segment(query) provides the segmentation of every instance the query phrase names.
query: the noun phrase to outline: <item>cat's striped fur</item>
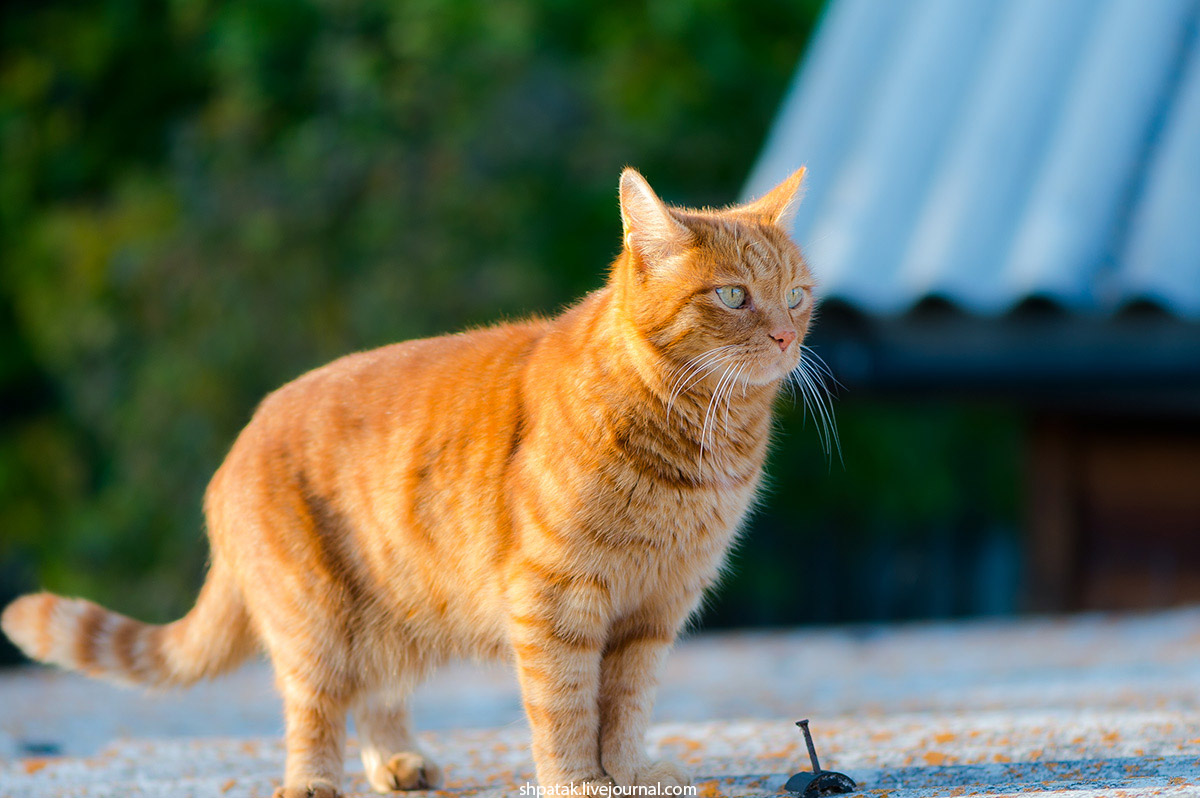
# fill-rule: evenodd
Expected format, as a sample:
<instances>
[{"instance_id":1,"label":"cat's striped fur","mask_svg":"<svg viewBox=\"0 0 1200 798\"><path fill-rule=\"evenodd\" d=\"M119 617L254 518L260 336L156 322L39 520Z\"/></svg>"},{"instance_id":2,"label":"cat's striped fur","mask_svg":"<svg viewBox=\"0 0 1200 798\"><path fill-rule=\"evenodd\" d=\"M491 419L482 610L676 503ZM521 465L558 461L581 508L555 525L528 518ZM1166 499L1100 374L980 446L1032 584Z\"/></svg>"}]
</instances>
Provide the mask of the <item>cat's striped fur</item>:
<instances>
[{"instance_id":1,"label":"cat's striped fur","mask_svg":"<svg viewBox=\"0 0 1200 798\"><path fill-rule=\"evenodd\" d=\"M211 482L204 501L213 561L197 605L185 618L163 627L142 624L83 601L37 593L17 600L2 615L3 630L30 656L103 678L144 685L181 685L231 669L262 646L273 663L285 702L288 756L282 797L333 796L341 782L346 713L355 717L369 781L380 791L436 785L440 770L414 747L405 709L406 696L428 670L454 657L508 658L515 662L532 731L538 778L544 784L614 780L617 784L682 783L687 779L673 764L648 760L642 746L659 668L680 630L714 581L759 485L777 388L800 361L800 344L811 317L810 274L780 223L800 186L802 170L754 204L723 210L668 209L636 172L627 169L620 184L625 244L606 285L557 317L404 343L346 357L283 386L264 401ZM731 284L748 291L745 307L727 308L714 290ZM785 298L799 286L805 300L791 311Z\"/></svg>"}]
</instances>

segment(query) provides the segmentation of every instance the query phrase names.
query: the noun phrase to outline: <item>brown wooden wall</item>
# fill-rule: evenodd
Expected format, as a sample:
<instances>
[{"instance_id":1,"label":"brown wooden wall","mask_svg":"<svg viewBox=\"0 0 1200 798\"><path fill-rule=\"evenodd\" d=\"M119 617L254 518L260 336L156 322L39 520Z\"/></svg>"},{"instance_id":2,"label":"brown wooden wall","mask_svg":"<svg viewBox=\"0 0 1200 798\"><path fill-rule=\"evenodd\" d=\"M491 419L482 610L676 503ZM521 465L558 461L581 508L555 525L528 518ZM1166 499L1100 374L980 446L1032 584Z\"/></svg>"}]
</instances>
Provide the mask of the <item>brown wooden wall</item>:
<instances>
[{"instance_id":1,"label":"brown wooden wall","mask_svg":"<svg viewBox=\"0 0 1200 798\"><path fill-rule=\"evenodd\" d=\"M1027 495L1029 546L1029 605L1035 610L1132 609L1200 603L1200 423L1196 420L1142 419L1127 417L1081 417L1035 414L1031 421Z\"/></svg>"}]
</instances>

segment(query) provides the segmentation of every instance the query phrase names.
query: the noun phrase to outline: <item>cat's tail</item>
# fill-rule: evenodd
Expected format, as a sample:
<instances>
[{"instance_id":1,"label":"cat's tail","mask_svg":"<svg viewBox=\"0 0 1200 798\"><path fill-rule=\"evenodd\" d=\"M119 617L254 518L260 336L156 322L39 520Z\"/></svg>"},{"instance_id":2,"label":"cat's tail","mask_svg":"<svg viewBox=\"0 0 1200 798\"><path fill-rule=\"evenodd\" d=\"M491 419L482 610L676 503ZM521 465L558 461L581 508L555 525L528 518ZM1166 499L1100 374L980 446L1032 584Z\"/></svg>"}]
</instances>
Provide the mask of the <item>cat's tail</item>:
<instances>
[{"instance_id":1,"label":"cat's tail","mask_svg":"<svg viewBox=\"0 0 1200 798\"><path fill-rule=\"evenodd\" d=\"M0 616L0 628L25 653L35 659L115 682L156 687L187 685L232 669L254 653L256 642L240 590L222 568L212 568L194 608L181 619L165 625L146 624L108 610L92 602L45 593L28 594L13 601Z\"/></svg>"}]
</instances>

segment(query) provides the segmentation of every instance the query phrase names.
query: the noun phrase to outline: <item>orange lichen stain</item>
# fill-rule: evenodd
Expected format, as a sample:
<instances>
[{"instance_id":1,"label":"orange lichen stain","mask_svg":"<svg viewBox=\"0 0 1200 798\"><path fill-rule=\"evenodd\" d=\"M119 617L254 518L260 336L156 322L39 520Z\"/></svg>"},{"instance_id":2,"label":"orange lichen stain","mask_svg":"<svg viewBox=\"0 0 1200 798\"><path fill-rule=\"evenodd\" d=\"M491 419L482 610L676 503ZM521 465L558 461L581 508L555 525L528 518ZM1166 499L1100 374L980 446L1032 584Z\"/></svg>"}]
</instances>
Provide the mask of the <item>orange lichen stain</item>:
<instances>
[{"instance_id":1,"label":"orange lichen stain","mask_svg":"<svg viewBox=\"0 0 1200 798\"><path fill-rule=\"evenodd\" d=\"M797 754L799 750L798 744L790 744L784 748L773 751L767 751L758 755L758 759L787 759L794 758Z\"/></svg>"},{"instance_id":2,"label":"orange lichen stain","mask_svg":"<svg viewBox=\"0 0 1200 798\"><path fill-rule=\"evenodd\" d=\"M940 766L946 764L948 758L945 753L938 751L926 751L922 757L926 764L933 766Z\"/></svg>"},{"instance_id":3,"label":"orange lichen stain","mask_svg":"<svg viewBox=\"0 0 1200 798\"><path fill-rule=\"evenodd\" d=\"M1174 786L1180 786L1187 785L1188 781L1186 778L1177 776L1178 777L1172 777L1169 781L1170 784Z\"/></svg>"},{"instance_id":4,"label":"orange lichen stain","mask_svg":"<svg viewBox=\"0 0 1200 798\"><path fill-rule=\"evenodd\" d=\"M882 742L890 740L893 736L893 732L884 730L885 731L880 731L870 734L869 739L873 742Z\"/></svg>"},{"instance_id":5,"label":"orange lichen stain","mask_svg":"<svg viewBox=\"0 0 1200 798\"><path fill-rule=\"evenodd\" d=\"M1145 756L1145 750L1142 748L1136 748L1133 752L1135 756L1139 756L1140 757Z\"/></svg>"},{"instance_id":6,"label":"orange lichen stain","mask_svg":"<svg viewBox=\"0 0 1200 798\"><path fill-rule=\"evenodd\" d=\"M23 770L26 775L32 775L44 769L50 761L46 758L32 758L23 760L22 765Z\"/></svg>"},{"instance_id":7,"label":"orange lichen stain","mask_svg":"<svg viewBox=\"0 0 1200 798\"><path fill-rule=\"evenodd\" d=\"M1117 731L1114 731L1103 734L1100 738L1102 742L1109 743L1114 743L1120 740L1120 735Z\"/></svg>"},{"instance_id":8,"label":"orange lichen stain","mask_svg":"<svg viewBox=\"0 0 1200 798\"><path fill-rule=\"evenodd\" d=\"M1079 745L1085 742L1086 737L1082 736L1077 736L1071 739L1071 744L1075 745Z\"/></svg>"},{"instance_id":9,"label":"orange lichen stain","mask_svg":"<svg viewBox=\"0 0 1200 798\"><path fill-rule=\"evenodd\" d=\"M978 738L982 733L978 730L971 730L968 734L969 739L974 739Z\"/></svg>"},{"instance_id":10,"label":"orange lichen stain","mask_svg":"<svg viewBox=\"0 0 1200 798\"><path fill-rule=\"evenodd\" d=\"M230 779L223 783L220 789L222 793L228 793L235 787L237 783L236 779Z\"/></svg>"},{"instance_id":11,"label":"orange lichen stain","mask_svg":"<svg viewBox=\"0 0 1200 798\"><path fill-rule=\"evenodd\" d=\"M934 741L939 744L943 744L951 742L955 740L957 736L956 734L948 732L944 732L942 733L938 733L933 736Z\"/></svg>"},{"instance_id":12,"label":"orange lichen stain","mask_svg":"<svg viewBox=\"0 0 1200 798\"><path fill-rule=\"evenodd\" d=\"M702 746L701 742L694 739L688 738L678 735L673 735L662 738L661 743L665 745L678 745L683 747L685 751L692 752L699 750Z\"/></svg>"},{"instance_id":13,"label":"orange lichen stain","mask_svg":"<svg viewBox=\"0 0 1200 798\"><path fill-rule=\"evenodd\" d=\"M1044 749L1033 749L1029 754L1029 761L1037 761L1041 759L1044 753Z\"/></svg>"},{"instance_id":14,"label":"orange lichen stain","mask_svg":"<svg viewBox=\"0 0 1200 798\"><path fill-rule=\"evenodd\" d=\"M998 753L993 755L993 762L998 763L1011 763L1011 757L1005 754Z\"/></svg>"},{"instance_id":15,"label":"orange lichen stain","mask_svg":"<svg viewBox=\"0 0 1200 798\"><path fill-rule=\"evenodd\" d=\"M700 798L725 798L725 794L720 791L717 781L713 780L700 783L696 785L696 795Z\"/></svg>"},{"instance_id":16,"label":"orange lichen stain","mask_svg":"<svg viewBox=\"0 0 1200 798\"><path fill-rule=\"evenodd\" d=\"M966 788L962 786L959 786L952 789L947 795L954 796L961 796L966 794Z\"/></svg>"},{"instance_id":17,"label":"orange lichen stain","mask_svg":"<svg viewBox=\"0 0 1200 798\"><path fill-rule=\"evenodd\" d=\"M258 749L257 744L251 741L246 741L240 744L240 749L243 753L252 755L257 754Z\"/></svg>"}]
</instances>

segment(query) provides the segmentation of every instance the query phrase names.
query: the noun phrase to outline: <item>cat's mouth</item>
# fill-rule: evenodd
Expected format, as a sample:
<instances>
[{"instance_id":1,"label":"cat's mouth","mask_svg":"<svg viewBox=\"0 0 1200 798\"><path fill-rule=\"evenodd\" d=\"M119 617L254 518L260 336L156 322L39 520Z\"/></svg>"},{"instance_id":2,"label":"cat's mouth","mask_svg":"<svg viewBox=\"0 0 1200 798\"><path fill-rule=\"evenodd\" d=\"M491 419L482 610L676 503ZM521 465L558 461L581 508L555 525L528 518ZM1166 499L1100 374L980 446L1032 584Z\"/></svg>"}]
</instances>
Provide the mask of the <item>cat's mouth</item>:
<instances>
[{"instance_id":1,"label":"cat's mouth","mask_svg":"<svg viewBox=\"0 0 1200 798\"><path fill-rule=\"evenodd\" d=\"M764 352L759 356L753 359L753 366L746 369L740 380L751 385L766 385L785 380L801 366L802 354L802 347L796 342L785 351L781 352L777 350Z\"/></svg>"}]
</instances>

